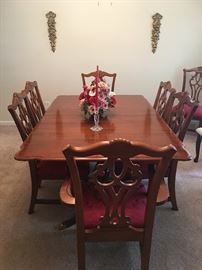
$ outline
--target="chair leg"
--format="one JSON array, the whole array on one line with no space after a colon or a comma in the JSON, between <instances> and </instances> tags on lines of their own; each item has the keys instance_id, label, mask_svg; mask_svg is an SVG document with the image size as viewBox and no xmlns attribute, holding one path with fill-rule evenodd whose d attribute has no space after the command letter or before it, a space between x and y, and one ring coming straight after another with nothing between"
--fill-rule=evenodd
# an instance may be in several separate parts
<instances>
[{"instance_id":1,"label":"chair leg","mask_svg":"<svg viewBox=\"0 0 202 270\"><path fill-rule=\"evenodd\" d=\"M31 178L31 199L28 213L31 214L34 212L34 208L36 201L39 185L39 183L36 173L36 162L34 161L30 161L29 163Z\"/></svg>"},{"instance_id":2,"label":"chair leg","mask_svg":"<svg viewBox=\"0 0 202 270\"><path fill-rule=\"evenodd\" d=\"M78 262L78 270L83 270L87 269L85 267L85 244L84 240L81 240L77 235L77 246Z\"/></svg>"},{"instance_id":3,"label":"chair leg","mask_svg":"<svg viewBox=\"0 0 202 270\"><path fill-rule=\"evenodd\" d=\"M141 270L149 270L150 253L151 249L151 242L150 245L147 241L147 244L142 244L140 243L141 259Z\"/></svg>"},{"instance_id":4,"label":"chair leg","mask_svg":"<svg viewBox=\"0 0 202 270\"><path fill-rule=\"evenodd\" d=\"M198 134L197 136L196 145L196 155L194 159L194 162L198 162L200 150L201 141L202 137Z\"/></svg>"},{"instance_id":5,"label":"chair leg","mask_svg":"<svg viewBox=\"0 0 202 270\"><path fill-rule=\"evenodd\" d=\"M38 184L38 188L41 188L42 180L41 178L38 182L40 182Z\"/></svg>"},{"instance_id":6,"label":"chair leg","mask_svg":"<svg viewBox=\"0 0 202 270\"><path fill-rule=\"evenodd\" d=\"M176 181L176 175L177 165L177 161L172 161L171 164L168 177L168 181L169 195L169 199L171 202L173 211L174 210L178 210L177 202L176 197L175 185Z\"/></svg>"}]
</instances>

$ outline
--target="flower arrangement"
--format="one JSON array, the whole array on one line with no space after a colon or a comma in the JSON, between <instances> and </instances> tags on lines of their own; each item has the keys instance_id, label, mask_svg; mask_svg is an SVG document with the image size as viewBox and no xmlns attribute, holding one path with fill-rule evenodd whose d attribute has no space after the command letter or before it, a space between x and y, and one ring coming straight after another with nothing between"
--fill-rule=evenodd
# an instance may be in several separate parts
<instances>
[{"instance_id":1,"label":"flower arrangement","mask_svg":"<svg viewBox=\"0 0 202 270\"><path fill-rule=\"evenodd\" d=\"M83 112L84 110L85 118L90 119L92 115L93 116L96 111L98 112L101 118L107 117L106 116L109 109L109 108L114 107L116 103L115 94L114 92L110 91L110 86L103 80L99 80L97 84L97 89L96 86L96 80L95 80L91 82L90 86L86 85L82 88L84 88L82 93L81 93L79 97L80 101L80 107Z\"/></svg>"}]
</instances>

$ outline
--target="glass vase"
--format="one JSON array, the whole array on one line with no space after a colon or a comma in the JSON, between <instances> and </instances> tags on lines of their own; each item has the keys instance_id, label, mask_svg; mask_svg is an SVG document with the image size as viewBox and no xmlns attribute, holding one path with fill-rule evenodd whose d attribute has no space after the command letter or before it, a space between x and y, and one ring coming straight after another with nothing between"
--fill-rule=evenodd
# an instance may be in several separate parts
<instances>
[{"instance_id":1,"label":"glass vase","mask_svg":"<svg viewBox=\"0 0 202 270\"><path fill-rule=\"evenodd\" d=\"M94 114L94 127L93 125L90 129L93 131L97 132L102 130L103 129L99 124L99 113L97 112L95 113Z\"/></svg>"}]
</instances>

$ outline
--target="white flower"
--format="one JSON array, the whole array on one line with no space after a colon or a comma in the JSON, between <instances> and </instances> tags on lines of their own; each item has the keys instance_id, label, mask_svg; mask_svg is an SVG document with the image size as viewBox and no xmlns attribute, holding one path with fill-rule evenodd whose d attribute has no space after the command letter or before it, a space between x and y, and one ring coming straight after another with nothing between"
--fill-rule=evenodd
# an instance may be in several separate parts
<instances>
[{"instance_id":1,"label":"white flower","mask_svg":"<svg viewBox=\"0 0 202 270\"><path fill-rule=\"evenodd\" d=\"M96 95L96 91L93 91L92 88L89 92L89 96L95 96Z\"/></svg>"},{"instance_id":2,"label":"white flower","mask_svg":"<svg viewBox=\"0 0 202 270\"><path fill-rule=\"evenodd\" d=\"M111 91L110 90L109 95L111 97L116 95L115 92Z\"/></svg>"},{"instance_id":3,"label":"white flower","mask_svg":"<svg viewBox=\"0 0 202 270\"><path fill-rule=\"evenodd\" d=\"M91 115L94 114L95 110L94 106L92 105L91 104L88 108L88 111Z\"/></svg>"}]
</instances>

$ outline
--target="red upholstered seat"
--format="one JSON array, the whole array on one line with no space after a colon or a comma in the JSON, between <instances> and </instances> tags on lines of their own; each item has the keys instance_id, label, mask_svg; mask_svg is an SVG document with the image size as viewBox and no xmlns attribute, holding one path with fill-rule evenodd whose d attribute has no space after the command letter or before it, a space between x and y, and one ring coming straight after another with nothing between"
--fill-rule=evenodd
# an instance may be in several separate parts
<instances>
[{"instance_id":1,"label":"red upholstered seat","mask_svg":"<svg viewBox=\"0 0 202 270\"><path fill-rule=\"evenodd\" d=\"M141 256L141 269L148 270L150 254L153 224L155 212L155 206L157 195L161 180L164 176L167 169L176 150L173 146L158 148L144 144L131 142L121 138L110 141L101 141L91 145L82 147L76 147L69 145L62 151L68 162L71 175L72 190L74 193L75 201L77 240L78 269L85 269L85 242L116 241L139 241ZM99 156L104 157L104 162L97 162L96 167L92 172L87 182L80 179L78 169L78 164L75 162L77 158L85 158L91 156ZM141 164L140 166L134 161L134 157L144 155L150 157L148 160L159 159L159 163L147 188L145 190ZM70 185L65 192L71 195ZM61 192L62 198L65 193Z\"/></svg>"},{"instance_id":2,"label":"red upholstered seat","mask_svg":"<svg viewBox=\"0 0 202 270\"><path fill-rule=\"evenodd\" d=\"M202 106L198 106L198 107L194 113L193 116L193 118L202 118ZM185 114L188 114L190 111L190 107L189 106L185 104L184 107Z\"/></svg>"},{"instance_id":3,"label":"red upholstered seat","mask_svg":"<svg viewBox=\"0 0 202 270\"><path fill-rule=\"evenodd\" d=\"M104 215L104 205L100 198L98 191L93 187L93 185L88 184L83 185L84 208L84 220L85 228L89 228L88 229L96 227L99 223L100 217ZM130 219L130 224L134 226L135 227L139 228L143 227L144 223L145 212L146 206L146 190L143 184L141 184L139 188L135 194L131 198L128 202L126 208L126 214Z\"/></svg>"}]
</instances>

